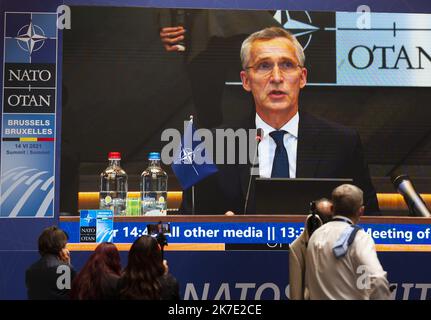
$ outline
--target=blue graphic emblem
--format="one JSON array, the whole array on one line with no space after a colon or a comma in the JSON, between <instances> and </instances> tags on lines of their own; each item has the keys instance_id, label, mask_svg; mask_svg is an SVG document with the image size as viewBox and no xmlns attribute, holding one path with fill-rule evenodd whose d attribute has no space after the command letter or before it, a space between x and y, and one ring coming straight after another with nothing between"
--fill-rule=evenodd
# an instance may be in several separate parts
<instances>
[{"instance_id":1,"label":"blue graphic emblem","mask_svg":"<svg viewBox=\"0 0 431 320\"><path fill-rule=\"evenodd\" d=\"M1 208L0 217L7 217L11 218L20 217L53 217L54 177L48 170L43 171L34 167L19 166L12 169L2 172L1 179L1 185L0 206Z\"/></svg>"},{"instance_id":2,"label":"blue graphic emblem","mask_svg":"<svg viewBox=\"0 0 431 320\"><path fill-rule=\"evenodd\" d=\"M80 213L80 226L83 227L96 227L97 210L82 210Z\"/></svg>"},{"instance_id":3,"label":"blue graphic emblem","mask_svg":"<svg viewBox=\"0 0 431 320\"><path fill-rule=\"evenodd\" d=\"M56 61L57 17L56 13L6 13L5 46L5 63L55 63Z\"/></svg>"},{"instance_id":4,"label":"blue graphic emblem","mask_svg":"<svg viewBox=\"0 0 431 320\"><path fill-rule=\"evenodd\" d=\"M180 153L179 154L179 155L175 162L176 163L188 164L191 165L197 176L198 175L199 177L199 172L197 171L194 163L195 153L196 152L200 150L200 149L198 146L194 151L190 148L182 148Z\"/></svg>"},{"instance_id":5,"label":"blue graphic emblem","mask_svg":"<svg viewBox=\"0 0 431 320\"><path fill-rule=\"evenodd\" d=\"M30 24L23 27L18 31L18 36L15 38L18 42L19 47L25 51L29 52L30 56L34 52L40 50L43 45L47 37L45 37L44 32L39 26L35 25L30 21Z\"/></svg>"}]
</instances>

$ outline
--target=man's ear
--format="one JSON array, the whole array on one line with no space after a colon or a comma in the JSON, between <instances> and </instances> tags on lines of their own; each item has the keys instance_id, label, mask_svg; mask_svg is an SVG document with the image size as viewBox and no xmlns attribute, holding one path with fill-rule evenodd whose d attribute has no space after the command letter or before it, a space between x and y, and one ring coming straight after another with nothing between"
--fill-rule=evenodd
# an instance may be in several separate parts
<instances>
[{"instance_id":1,"label":"man's ear","mask_svg":"<svg viewBox=\"0 0 431 320\"><path fill-rule=\"evenodd\" d=\"M358 217L360 217L364 215L365 207L362 205L358 210Z\"/></svg>"},{"instance_id":2,"label":"man's ear","mask_svg":"<svg viewBox=\"0 0 431 320\"><path fill-rule=\"evenodd\" d=\"M304 67L302 68L301 69L300 86L301 89L304 88L307 82L307 78L308 70Z\"/></svg>"},{"instance_id":3,"label":"man's ear","mask_svg":"<svg viewBox=\"0 0 431 320\"><path fill-rule=\"evenodd\" d=\"M240 76L242 81L242 85L245 90L249 92L251 91L251 89L248 75L246 71L242 70L240 73Z\"/></svg>"}]
</instances>

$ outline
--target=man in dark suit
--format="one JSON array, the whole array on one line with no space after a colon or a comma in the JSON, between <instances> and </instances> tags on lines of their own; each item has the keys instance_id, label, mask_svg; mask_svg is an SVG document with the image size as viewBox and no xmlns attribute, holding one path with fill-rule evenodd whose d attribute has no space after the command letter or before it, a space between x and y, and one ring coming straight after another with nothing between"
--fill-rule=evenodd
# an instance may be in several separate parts
<instances>
[{"instance_id":1,"label":"man in dark suit","mask_svg":"<svg viewBox=\"0 0 431 320\"><path fill-rule=\"evenodd\" d=\"M244 90L252 93L256 112L251 119L245 120L241 127L247 129L263 129L263 136L258 148L259 160L259 176L264 177L305 178L352 178L354 183L364 191L364 202L367 214L378 214L379 209L375 190L371 182L367 165L364 160L361 142L358 133L354 130L313 116L299 110L299 91L305 87L307 80L307 70L304 66L305 56L301 46L294 36L282 28L272 27L253 33L242 43L241 56L243 69L240 73ZM239 164L218 164L219 172L197 184L195 190L195 209L198 214L218 214L230 211L237 213L253 213L255 209L253 187L251 188L249 202L245 208L245 202L250 174L250 164ZM188 212L191 207L191 190L185 190L183 197L183 211Z\"/></svg>"}]
</instances>

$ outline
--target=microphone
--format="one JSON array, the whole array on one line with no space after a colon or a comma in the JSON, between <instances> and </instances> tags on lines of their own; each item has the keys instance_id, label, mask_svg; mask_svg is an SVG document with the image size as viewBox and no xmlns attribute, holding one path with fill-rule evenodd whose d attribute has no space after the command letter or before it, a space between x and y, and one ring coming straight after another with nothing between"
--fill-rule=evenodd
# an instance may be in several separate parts
<instances>
[{"instance_id":1,"label":"microphone","mask_svg":"<svg viewBox=\"0 0 431 320\"><path fill-rule=\"evenodd\" d=\"M398 176L392 176L391 180L396 190L403 196L405 201L409 208L411 215L418 216L427 217L431 217L431 214L422 198L416 191L408 175L400 175Z\"/></svg>"},{"instance_id":2,"label":"microphone","mask_svg":"<svg viewBox=\"0 0 431 320\"><path fill-rule=\"evenodd\" d=\"M259 128L258 127L255 139L256 143L256 148L254 154L251 170L249 178L248 185L245 202L244 207L244 214L246 214L250 194L251 182L253 177L253 173L255 169L255 167L258 151L258 147L263 138L264 134L264 133L263 129Z\"/></svg>"}]
</instances>

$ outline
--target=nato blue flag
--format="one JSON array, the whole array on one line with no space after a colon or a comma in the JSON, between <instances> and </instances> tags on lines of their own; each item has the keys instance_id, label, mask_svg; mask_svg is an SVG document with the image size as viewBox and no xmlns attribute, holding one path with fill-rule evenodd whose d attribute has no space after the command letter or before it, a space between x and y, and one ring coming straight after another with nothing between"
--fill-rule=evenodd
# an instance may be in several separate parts
<instances>
[{"instance_id":1,"label":"nato blue flag","mask_svg":"<svg viewBox=\"0 0 431 320\"><path fill-rule=\"evenodd\" d=\"M172 164L172 168L184 191L205 178L217 172L218 168L214 163L212 157L212 150L206 150L205 146L205 142L193 136L196 130L191 119L185 127L184 134L181 140L181 143L174 156L174 160Z\"/></svg>"}]
</instances>

